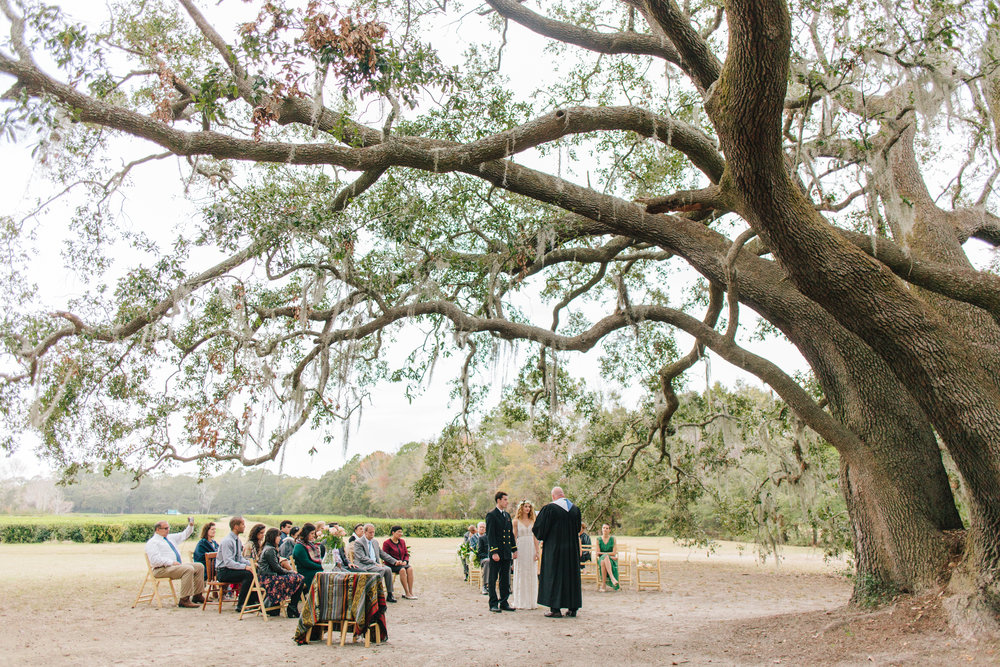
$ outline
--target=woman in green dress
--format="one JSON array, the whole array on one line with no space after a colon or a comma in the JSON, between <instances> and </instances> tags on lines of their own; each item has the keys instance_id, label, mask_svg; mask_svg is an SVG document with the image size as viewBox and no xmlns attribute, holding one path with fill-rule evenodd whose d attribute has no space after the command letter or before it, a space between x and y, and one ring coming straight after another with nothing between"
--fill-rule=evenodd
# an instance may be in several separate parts
<instances>
[{"instance_id":1,"label":"woman in green dress","mask_svg":"<svg viewBox=\"0 0 1000 667\"><path fill-rule=\"evenodd\" d=\"M599 576L599 591L604 592L608 584L615 590L619 590L618 573L618 555L616 541L611 533L609 524L603 524L601 530L601 535L598 539L599 552L598 556Z\"/></svg>"}]
</instances>

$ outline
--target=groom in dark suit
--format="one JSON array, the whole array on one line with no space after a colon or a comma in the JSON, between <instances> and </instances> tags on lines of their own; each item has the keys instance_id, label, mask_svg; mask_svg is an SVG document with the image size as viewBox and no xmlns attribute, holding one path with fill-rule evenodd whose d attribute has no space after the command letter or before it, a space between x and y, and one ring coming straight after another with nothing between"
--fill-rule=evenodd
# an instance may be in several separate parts
<instances>
[{"instance_id":1,"label":"groom in dark suit","mask_svg":"<svg viewBox=\"0 0 1000 667\"><path fill-rule=\"evenodd\" d=\"M495 495L496 508L486 515L486 536L489 547L490 562L488 569L489 608L491 612L516 611L507 602L510 592L510 575L513 559L517 557L517 548L512 528L512 521L506 510L508 505L508 494L499 490ZM497 593L497 583L499 579L499 597Z\"/></svg>"}]
</instances>

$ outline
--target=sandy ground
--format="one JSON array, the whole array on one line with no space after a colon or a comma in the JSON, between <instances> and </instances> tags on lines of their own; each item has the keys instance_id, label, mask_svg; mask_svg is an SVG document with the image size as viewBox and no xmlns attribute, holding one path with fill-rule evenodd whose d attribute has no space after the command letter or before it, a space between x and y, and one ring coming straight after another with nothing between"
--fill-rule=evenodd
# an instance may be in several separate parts
<instances>
[{"instance_id":1,"label":"sandy ground","mask_svg":"<svg viewBox=\"0 0 1000 667\"><path fill-rule=\"evenodd\" d=\"M657 546L664 555L662 591L599 593L589 586L584 589L584 605L577 619L544 619L542 609L495 615L488 612L486 598L463 583L454 539L412 539L418 599L388 606L389 642L379 647L310 645L301 647L292 643L293 619L238 618L228 605L221 615L214 611L143 606L131 609L144 568L141 545L85 545L68 543L36 545L0 545L0 655L5 665L90 665L123 664L222 665L361 662L383 665L546 665L563 664L662 665L749 664L911 665L1000 664L1000 651L995 644L955 636L947 626L937 598L906 599L876 613L862 613L845 607L851 590L841 562L826 563L815 550L787 548L781 565L760 564L751 552L726 543L709 558L703 551L682 549L666 538L621 538L633 546ZM189 554L194 540L184 544Z\"/></svg>"}]
</instances>

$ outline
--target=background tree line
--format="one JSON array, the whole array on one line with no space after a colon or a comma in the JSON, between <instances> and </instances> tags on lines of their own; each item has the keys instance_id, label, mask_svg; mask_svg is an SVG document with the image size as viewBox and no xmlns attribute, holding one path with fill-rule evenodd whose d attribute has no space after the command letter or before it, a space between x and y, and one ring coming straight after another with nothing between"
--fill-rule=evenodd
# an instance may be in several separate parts
<instances>
[{"instance_id":1,"label":"background tree line","mask_svg":"<svg viewBox=\"0 0 1000 667\"><path fill-rule=\"evenodd\" d=\"M134 488L131 476L121 472L84 474L75 484L60 486L53 480L11 478L0 483L0 508L5 512L159 513L169 509L198 514L275 514L330 513L413 519L479 519L491 508L493 491L503 488L516 503L527 498L540 507L556 482L566 486L591 523L606 521L627 534L669 535L699 543L727 537L755 541L766 555L783 543L820 546L832 552L849 547L849 529L843 497L838 490L836 452L792 416L786 405L766 391L746 386L682 393L665 457L656 448L641 448L634 457L619 454L632 449L653 404L626 409L618 400L599 398L564 378L564 401L558 428L545 406L523 401L525 383L518 383L474 431L477 454L446 472L427 464L459 434L447 428L434 443L407 443L397 451L354 456L343 466L316 479L241 468L199 481L195 475L151 475Z\"/></svg>"}]
</instances>

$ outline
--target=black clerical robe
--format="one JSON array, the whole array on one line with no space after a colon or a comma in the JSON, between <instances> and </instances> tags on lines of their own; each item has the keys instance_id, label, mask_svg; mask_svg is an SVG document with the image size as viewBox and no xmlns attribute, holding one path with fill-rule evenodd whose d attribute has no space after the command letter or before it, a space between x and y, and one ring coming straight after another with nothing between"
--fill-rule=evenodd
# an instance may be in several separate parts
<instances>
[{"instance_id":1,"label":"black clerical robe","mask_svg":"<svg viewBox=\"0 0 1000 667\"><path fill-rule=\"evenodd\" d=\"M546 505L538 512L532 531L539 541L543 542L540 575L537 601L541 605L556 609L579 609L582 605L581 582L579 564L579 535L581 524L581 514L578 507L571 504L568 511L554 502Z\"/></svg>"}]
</instances>

